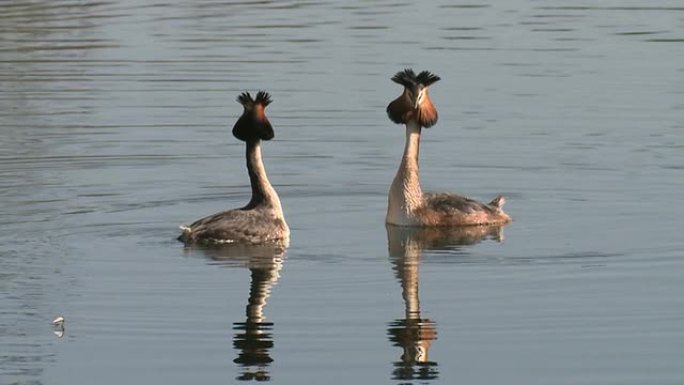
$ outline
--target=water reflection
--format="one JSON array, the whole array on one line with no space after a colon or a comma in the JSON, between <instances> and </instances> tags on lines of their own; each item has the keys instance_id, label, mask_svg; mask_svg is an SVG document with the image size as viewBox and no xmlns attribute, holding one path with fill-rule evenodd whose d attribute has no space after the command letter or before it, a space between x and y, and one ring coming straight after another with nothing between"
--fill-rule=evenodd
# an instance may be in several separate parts
<instances>
[{"instance_id":1,"label":"water reflection","mask_svg":"<svg viewBox=\"0 0 684 385\"><path fill-rule=\"evenodd\" d=\"M486 227L482 226L462 228L412 228L387 226L389 254L393 269L402 287L402 295L404 302L404 317L390 322L388 329L388 337L393 344L403 349L400 360L393 363L392 379L401 381L438 379L438 363L430 359L429 351L433 341L437 339L436 322L421 315L419 291L419 270L420 262L424 250L445 249L475 244L487 238L491 238L499 241L503 239L501 227Z\"/></svg>"},{"instance_id":2,"label":"water reflection","mask_svg":"<svg viewBox=\"0 0 684 385\"><path fill-rule=\"evenodd\" d=\"M271 379L268 367L273 360L269 352L274 347L273 330L274 323L266 320L264 309L273 286L277 283L283 264L285 248L277 246L259 246L225 245L226 246L199 249L206 256L219 263L232 265L236 263L249 268L251 277L249 295L246 308L246 318L244 322L233 322L233 329L235 333L233 337L233 346L238 352L238 356L232 361L240 367L239 374L236 379L242 381L267 381Z\"/></svg>"}]
</instances>

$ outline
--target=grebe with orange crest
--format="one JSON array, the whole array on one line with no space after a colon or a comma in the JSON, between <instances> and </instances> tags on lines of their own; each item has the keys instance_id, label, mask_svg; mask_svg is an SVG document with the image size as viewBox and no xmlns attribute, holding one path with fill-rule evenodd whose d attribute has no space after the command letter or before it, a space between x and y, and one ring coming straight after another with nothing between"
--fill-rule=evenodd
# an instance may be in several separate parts
<instances>
[{"instance_id":1,"label":"grebe with orange crest","mask_svg":"<svg viewBox=\"0 0 684 385\"><path fill-rule=\"evenodd\" d=\"M505 199L500 195L487 204L458 194L448 193L435 193L423 192L420 185L418 160L421 134L422 128L428 128L437 123L438 113L429 96L428 90L429 86L439 81L440 77L427 71L423 71L416 75L412 69L406 69L395 74L391 79L404 87L403 93L386 107L388 116L394 123L406 125L406 138L404 150L400 165L389 191L386 223L391 225L423 227L489 225L499 225L507 223L512 220L502 209Z\"/></svg>"}]
</instances>

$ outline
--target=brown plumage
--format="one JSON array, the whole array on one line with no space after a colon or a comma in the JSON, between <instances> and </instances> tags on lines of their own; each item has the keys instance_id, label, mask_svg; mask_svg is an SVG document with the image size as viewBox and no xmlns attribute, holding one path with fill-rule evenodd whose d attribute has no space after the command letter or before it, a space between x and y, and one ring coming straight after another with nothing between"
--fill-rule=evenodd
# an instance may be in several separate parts
<instances>
[{"instance_id":1,"label":"brown plumage","mask_svg":"<svg viewBox=\"0 0 684 385\"><path fill-rule=\"evenodd\" d=\"M487 204L458 194L448 193L429 193L423 193L423 200L424 204L416 211L417 216L421 217L423 225L432 226L466 226L476 224L481 225L504 224L510 221L510 217L500 209L505 201L503 196L499 196Z\"/></svg>"}]
</instances>

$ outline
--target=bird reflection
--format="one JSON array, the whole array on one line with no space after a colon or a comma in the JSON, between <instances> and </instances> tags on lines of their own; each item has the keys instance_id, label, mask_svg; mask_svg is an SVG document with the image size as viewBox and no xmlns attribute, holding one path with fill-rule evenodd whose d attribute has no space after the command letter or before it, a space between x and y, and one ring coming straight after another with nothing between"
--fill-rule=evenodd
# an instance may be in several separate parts
<instances>
[{"instance_id":1,"label":"bird reflection","mask_svg":"<svg viewBox=\"0 0 684 385\"><path fill-rule=\"evenodd\" d=\"M399 361L394 362L393 379L403 381L418 380L422 381L437 379L439 374L437 362L430 359L429 351L433 341L437 339L436 322L421 315L419 292L419 268L423 250L450 249L465 245L472 245L489 238L499 241L503 239L501 226L478 226L458 228L422 228L400 227L387 225L389 254L393 269L402 287L402 296L405 304L404 317L389 323L388 332L389 339L394 345L402 348L403 352Z\"/></svg>"},{"instance_id":2,"label":"bird reflection","mask_svg":"<svg viewBox=\"0 0 684 385\"><path fill-rule=\"evenodd\" d=\"M283 264L285 249L281 246L266 245L256 246L234 245L224 245L219 247L203 248L199 249L206 256L217 262L232 265L236 263L246 267L250 270L251 278L249 294L246 309L246 319L242 322L233 322L233 329L235 333L233 337L233 346L238 352L238 356L233 360L241 369L236 379L242 381L267 381L271 379L268 367L273 360L270 353L274 345L273 334L273 322L268 322L264 314L264 308L271 293L272 287L277 283Z\"/></svg>"}]
</instances>

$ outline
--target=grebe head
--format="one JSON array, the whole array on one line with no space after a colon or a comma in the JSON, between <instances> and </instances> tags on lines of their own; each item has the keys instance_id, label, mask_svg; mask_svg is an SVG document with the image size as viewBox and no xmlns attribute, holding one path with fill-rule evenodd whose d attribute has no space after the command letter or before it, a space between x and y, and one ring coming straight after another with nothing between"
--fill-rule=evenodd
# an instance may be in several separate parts
<instances>
[{"instance_id":1,"label":"grebe head","mask_svg":"<svg viewBox=\"0 0 684 385\"><path fill-rule=\"evenodd\" d=\"M245 141L270 140L274 137L273 129L268 119L265 114L265 109L272 101L270 95L264 91L259 91L253 99L249 92L244 92L237 97L237 101L244 107L243 113L234 126L232 132L235 137L240 140Z\"/></svg>"},{"instance_id":2,"label":"grebe head","mask_svg":"<svg viewBox=\"0 0 684 385\"><path fill-rule=\"evenodd\" d=\"M398 124L405 124L412 120L416 120L423 127L429 128L437 122L438 116L436 109L429 98L428 87L441 79L438 76L427 71L422 71L417 76L412 69L407 69L396 73L391 80L399 84L404 86L404 92L387 106L387 112L390 120Z\"/></svg>"}]
</instances>

